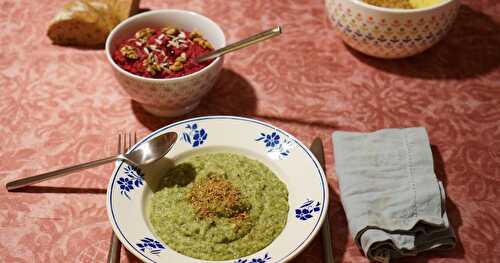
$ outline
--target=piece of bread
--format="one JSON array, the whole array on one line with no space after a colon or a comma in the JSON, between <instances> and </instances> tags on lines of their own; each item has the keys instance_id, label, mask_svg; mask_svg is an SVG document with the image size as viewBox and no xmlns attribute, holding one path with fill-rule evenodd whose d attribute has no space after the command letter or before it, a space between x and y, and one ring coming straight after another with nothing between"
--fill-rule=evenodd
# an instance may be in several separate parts
<instances>
[{"instance_id":1,"label":"piece of bread","mask_svg":"<svg viewBox=\"0 0 500 263\"><path fill-rule=\"evenodd\" d=\"M71 45L89 47L98 47L104 44L107 36L116 25L123 20L138 11L139 0L73 0L65 4L50 23L47 34L54 44L65 45Z\"/></svg>"},{"instance_id":2,"label":"piece of bread","mask_svg":"<svg viewBox=\"0 0 500 263\"><path fill-rule=\"evenodd\" d=\"M139 10L139 0L111 0L107 2L113 2L112 8L113 12L120 22L126 19L130 16L136 14Z\"/></svg>"}]
</instances>

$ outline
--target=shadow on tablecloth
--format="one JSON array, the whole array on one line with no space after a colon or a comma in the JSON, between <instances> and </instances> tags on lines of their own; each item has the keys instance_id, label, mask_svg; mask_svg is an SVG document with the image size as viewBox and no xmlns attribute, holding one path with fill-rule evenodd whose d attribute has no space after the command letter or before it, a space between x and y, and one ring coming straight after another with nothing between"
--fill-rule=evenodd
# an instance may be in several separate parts
<instances>
[{"instance_id":1,"label":"shadow on tablecloth","mask_svg":"<svg viewBox=\"0 0 500 263\"><path fill-rule=\"evenodd\" d=\"M140 260L134 255L126 249L123 250L125 250L125 254L127 259L127 262L132 263L141 263L142 261Z\"/></svg>"},{"instance_id":2,"label":"shadow on tablecloth","mask_svg":"<svg viewBox=\"0 0 500 263\"><path fill-rule=\"evenodd\" d=\"M398 260L390 261L397 263L397 262L422 263L428 262L435 258L443 258L464 259L465 251L460 238L459 228L462 226L462 219L459 211L457 207L448 195L446 199L446 210L449 220L450 224L454 231L456 236L457 241L455 249L444 251L434 251L424 252L414 257L403 258ZM446 192L447 190L447 181L448 177L445 172L445 165L440 152L437 146L433 145L431 147L434 163L434 167L437 178L442 181Z\"/></svg>"},{"instance_id":3,"label":"shadow on tablecloth","mask_svg":"<svg viewBox=\"0 0 500 263\"><path fill-rule=\"evenodd\" d=\"M176 121L198 116L215 115L225 115L248 116L252 116L256 110L257 100L255 92L252 86L244 77L229 69L223 69L217 82L213 88L202 100L199 106L192 112L186 115L175 118L165 118L154 116L145 111L138 102L131 101L134 114L139 121L150 130L153 131Z\"/></svg>"},{"instance_id":4,"label":"shadow on tablecloth","mask_svg":"<svg viewBox=\"0 0 500 263\"><path fill-rule=\"evenodd\" d=\"M456 20L448 35L432 48L416 56L408 58L396 60L387 60L374 58L363 54L351 48L346 45L347 49L360 61L373 67L383 71L409 77L428 79L465 79L472 78L487 74L493 71L500 66L500 25L490 17L480 12L476 11L465 5L461 5L460 9Z\"/></svg>"},{"instance_id":5,"label":"shadow on tablecloth","mask_svg":"<svg viewBox=\"0 0 500 263\"><path fill-rule=\"evenodd\" d=\"M330 186L330 197L329 216L332 234L333 246L333 252L335 262L343 262L347 248L348 244L348 238L350 238L347 219L346 215L341 202L339 194ZM322 261L325 262L325 260Z\"/></svg>"}]
</instances>

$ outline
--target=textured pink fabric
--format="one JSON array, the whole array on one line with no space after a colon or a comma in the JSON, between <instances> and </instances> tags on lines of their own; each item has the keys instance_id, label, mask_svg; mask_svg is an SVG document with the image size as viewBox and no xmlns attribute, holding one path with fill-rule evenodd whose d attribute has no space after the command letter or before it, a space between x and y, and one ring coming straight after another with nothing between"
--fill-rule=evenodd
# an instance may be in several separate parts
<instances>
[{"instance_id":1,"label":"textured pink fabric","mask_svg":"<svg viewBox=\"0 0 500 263\"><path fill-rule=\"evenodd\" d=\"M354 245L348 232L344 213L339 201L330 134L335 130L368 131L390 127L426 126L435 151L438 176L444 181L448 196L448 214L459 239L459 246L453 251L425 253L412 259L403 259L397 262L500 262L500 205L500 52L500 2L496 0L465 0L453 29L443 41L430 50L414 58L396 61L387 61L366 57L346 47L333 32L322 1L264 1L178 1L144 0L141 6L153 9L166 8L188 9L205 14L221 25L229 43L278 24L284 25L284 35L226 56L224 71L216 86L193 113L186 117L214 114L228 114L253 117L276 125L290 132L307 144L317 135L325 141L328 180L332 189L330 215L336 262L369 262ZM0 39L0 189L0 262L105 262L111 231L105 209L105 190L112 166L108 165L37 185L16 193L8 193L2 185L11 180L114 153L117 132L136 130L142 135L174 121L151 116L130 100L112 76L103 51L54 46L45 35L47 24L64 1L3 0L0 4L0 25L2 32ZM321 262L321 242L318 237L294 262ZM122 250L122 262L138 262L135 257Z\"/></svg>"}]
</instances>

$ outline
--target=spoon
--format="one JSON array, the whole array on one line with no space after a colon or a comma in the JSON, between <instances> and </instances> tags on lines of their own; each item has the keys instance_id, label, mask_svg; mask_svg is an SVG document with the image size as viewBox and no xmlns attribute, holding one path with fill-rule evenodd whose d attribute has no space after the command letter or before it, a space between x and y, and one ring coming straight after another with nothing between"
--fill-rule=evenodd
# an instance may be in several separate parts
<instances>
[{"instance_id":1,"label":"spoon","mask_svg":"<svg viewBox=\"0 0 500 263\"><path fill-rule=\"evenodd\" d=\"M158 136L144 143L135 149L128 153L113 156L93 161L72 166L49 172L21 179L10 182L5 185L8 191L16 189L54 178L56 178L70 173L85 169L94 167L114 161L119 160L125 161L133 165L138 166L147 165L160 159L168 153L176 141L178 136L176 132L169 132Z\"/></svg>"},{"instance_id":2,"label":"spoon","mask_svg":"<svg viewBox=\"0 0 500 263\"><path fill-rule=\"evenodd\" d=\"M259 42L273 37L281 34L282 30L281 26L277 26L277 27L267 30L249 37L242 40L226 46L216 50L211 51L193 59L197 63L206 61L220 56L230 52L238 50Z\"/></svg>"}]
</instances>

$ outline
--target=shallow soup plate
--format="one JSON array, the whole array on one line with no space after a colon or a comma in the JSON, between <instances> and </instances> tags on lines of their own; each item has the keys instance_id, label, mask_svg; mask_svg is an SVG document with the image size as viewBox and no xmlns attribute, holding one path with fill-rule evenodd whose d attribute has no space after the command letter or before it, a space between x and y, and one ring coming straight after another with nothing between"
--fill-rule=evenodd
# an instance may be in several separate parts
<instances>
[{"instance_id":1,"label":"shallow soup plate","mask_svg":"<svg viewBox=\"0 0 500 263\"><path fill-rule=\"evenodd\" d=\"M146 167L136 167L121 161L117 162L107 187L107 212L112 227L117 236L128 250L144 262L226 262L239 263L262 262L286 262L301 252L311 241L318 232L325 217L328 204L328 185L323 171L319 163L307 147L291 135L275 126L253 119L230 116L207 116L176 122L153 132L134 145L131 150L161 134L172 131L179 133L179 139L164 159ZM196 259L179 253L172 249L155 234L147 216L147 209L150 198L157 189L163 174L178 161L191 156L215 152L236 153L261 162L271 169L286 186L288 190L288 202L289 208L286 225L281 233L268 246L253 254L224 261L211 261Z\"/></svg>"}]
</instances>

